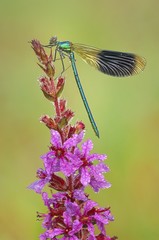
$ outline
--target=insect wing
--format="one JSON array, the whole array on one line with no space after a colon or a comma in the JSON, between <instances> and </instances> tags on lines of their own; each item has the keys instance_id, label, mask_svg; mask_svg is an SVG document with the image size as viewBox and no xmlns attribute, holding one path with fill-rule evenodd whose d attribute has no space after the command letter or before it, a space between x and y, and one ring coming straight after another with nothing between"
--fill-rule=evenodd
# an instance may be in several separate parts
<instances>
[{"instance_id":1,"label":"insect wing","mask_svg":"<svg viewBox=\"0 0 159 240\"><path fill-rule=\"evenodd\" d=\"M94 67L105 74L106 74L119 77L130 76L138 73L144 69L146 63L145 59L137 55L130 53L117 52L115 51L102 50L92 47L81 44L72 44L72 50L76 52L85 62Z\"/></svg>"}]
</instances>

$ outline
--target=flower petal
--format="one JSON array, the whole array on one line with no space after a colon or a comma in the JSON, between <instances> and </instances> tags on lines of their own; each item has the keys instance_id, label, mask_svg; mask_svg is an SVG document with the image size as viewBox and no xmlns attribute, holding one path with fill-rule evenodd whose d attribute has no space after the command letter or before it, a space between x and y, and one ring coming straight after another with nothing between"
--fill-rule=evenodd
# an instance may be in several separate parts
<instances>
[{"instance_id":1,"label":"flower petal","mask_svg":"<svg viewBox=\"0 0 159 240\"><path fill-rule=\"evenodd\" d=\"M89 153L93 148L93 144L91 140L88 140L82 144L82 155L83 153L84 157L86 157L90 154Z\"/></svg>"},{"instance_id":2,"label":"flower petal","mask_svg":"<svg viewBox=\"0 0 159 240\"><path fill-rule=\"evenodd\" d=\"M94 178L92 177L90 181L90 186L93 188L95 192L97 192L101 189L99 188L107 188L111 187L111 184L103 179L103 181L98 181Z\"/></svg>"},{"instance_id":3,"label":"flower petal","mask_svg":"<svg viewBox=\"0 0 159 240\"><path fill-rule=\"evenodd\" d=\"M74 220L73 223L73 227L71 231L70 230L69 234L72 235L78 232L82 229L83 224L78 220Z\"/></svg>"},{"instance_id":4,"label":"flower petal","mask_svg":"<svg viewBox=\"0 0 159 240\"><path fill-rule=\"evenodd\" d=\"M90 175L86 168L84 167L82 167L81 172L81 180L80 180L83 186L87 186L90 182Z\"/></svg>"},{"instance_id":5,"label":"flower petal","mask_svg":"<svg viewBox=\"0 0 159 240\"><path fill-rule=\"evenodd\" d=\"M93 153L95 154L90 154L88 158L89 161L99 160L102 161L108 158L107 157L105 154L99 154Z\"/></svg>"},{"instance_id":6,"label":"flower petal","mask_svg":"<svg viewBox=\"0 0 159 240\"><path fill-rule=\"evenodd\" d=\"M83 190L81 189L78 189L74 190L74 195L73 193L74 198L75 198L82 201L87 201L88 198L86 196Z\"/></svg>"},{"instance_id":7,"label":"flower petal","mask_svg":"<svg viewBox=\"0 0 159 240\"><path fill-rule=\"evenodd\" d=\"M88 230L91 236L94 237L95 240L94 229L94 227L92 223L90 223L86 226L88 226ZM93 238L92 237L92 239L93 239Z\"/></svg>"},{"instance_id":8,"label":"flower petal","mask_svg":"<svg viewBox=\"0 0 159 240\"><path fill-rule=\"evenodd\" d=\"M66 204L66 216L69 215L72 217L72 216L76 216L80 214L80 208L78 204L74 202L75 203L69 202Z\"/></svg>"},{"instance_id":9,"label":"flower petal","mask_svg":"<svg viewBox=\"0 0 159 240\"><path fill-rule=\"evenodd\" d=\"M84 214L88 214L86 213L88 212L93 208L98 205L97 204L97 203L91 200L89 200L85 203L84 208Z\"/></svg>"},{"instance_id":10,"label":"flower petal","mask_svg":"<svg viewBox=\"0 0 159 240\"><path fill-rule=\"evenodd\" d=\"M61 160L61 170L64 174L65 176L69 176L74 173L78 168L79 170L79 168L82 164L81 160L77 158L75 158L75 161L69 161L69 158L67 161L65 158Z\"/></svg>"},{"instance_id":11,"label":"flower petal","mask_svg":"<svg viewBox=\"0 0 159 240\"><path fill-rule=\"evenodd\" d=\"M52 130L51 131L51 142L53 146L57 147L61 147L62 145L61 137L58 131Z\"/></svg>"},{"instance_id":12,"label":"flower petal","mask_svg":"<svg viewBox=\"0 0 159 240\"><path fill-rule=\"evenodd\" d=\"M28 189L34 190L36 193L41 193L42 190L46 183L47 184L48 183L50 179L48 178L44 178L46 179L41 179L34 182L28 186Z\"/></svg>"}]
</instances>

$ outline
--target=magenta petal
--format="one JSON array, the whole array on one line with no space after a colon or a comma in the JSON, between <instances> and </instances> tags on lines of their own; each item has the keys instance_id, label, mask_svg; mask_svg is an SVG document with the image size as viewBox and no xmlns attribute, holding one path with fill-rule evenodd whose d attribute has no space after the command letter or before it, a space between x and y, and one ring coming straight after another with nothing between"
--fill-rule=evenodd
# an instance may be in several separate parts
<instances>
[{"instance_id":1,"label":"magenta petal","mask_svg":"<svg viewBox=\"0 0 159 240\"><path fill-rule=\"evenodd\" d=\"M71 154L67 154L66 159L65 158L62 160L61 161L61 170L64 174L65 176L69 176L75 172L82 164L81 160L77 158L73 155Z\"/></svg>"},{"instance_id":2,"label":"magenta petal","mask_svg":"<svg viewBox=\"0 0 159 240\"><path fill-rule=\"evenodd\" d=\"M47 237L45 233L44 233L40 235L40 240L47 240Z\"/></svg>"},{"instance_id":3,"label":"magenta petal","mask_svg":"<svg viewBox=\"0 0 159 240\"><path fill-rule=\"evenodd\" d=\"M66 205L66 216L68 216L68 215L72 217L73 216L81 215L80 214L80 208L78 204L76 203L68 202Z\"/></svg>"},{"instance_id":4,"label":"magenta petal","mask_svg":"<svg viewBox=\"0 0 159 240\"><path fill-rule=\"evenodd\" d=\"M63 214L64 222L66 226L71 226L72 224L72 219L70 214L67 213L69 212L64 212Z\"/></svg>"},{"instance_id":5,"label":"magenta petal","mask_svg":"<svg viewBox=\"0 0 159 240\"><path fill-rule=\"evenodd\" d=\"M55 236L61 235L63 232L64 231L60 228L55 228L49 232L49 230L47 231L49 234L49 238L53 238Z\"/></svg>"},{"instance_id":6,"label":"magenta petal","mask_svg":"<svg viewBox=\"0 0 159 240\"><path fill-rule=\"evenodd\" d=\"M77 144L80 144L78 143L82 142L83 139L85 134L85 131L83 131L79 134L77 134L76 139Z\"/></svg>"},{"instance_id":7,"label":"magenta petal","mask_svg":"<svg viewBox=\"0 0 159 240\"><path fill-rule=\"evenodd\" d=\"M48 206L48 201L49 197L48 199L48 193L44 192L43 191L42 196L44 203L45 206Z\"/></svg>"},{"instance_id":8,"label":"magenta petal","mask_svg":"<svg viewBox=\"0 0 159 240\"><path fill-rule=\"evenodd\" d=\"M96 179L92 178L91 179L90 184L92 188L93 188L95 192L97 192L101 189L99 188L107 188L111 187L111 184L108 182L104 180L102 181L97 181Z\"/></svg>"},{"instance_id":9,"label":"magenta petal","mask_svg":"<svg viewBox=\"0 0 159 240\"><path fill-rule=\"evenodd\" d=\"M89 184L90 180L90 175L86 168L82 167L81 172L81 184L82 182L83 186L87 186Z\"/></svg>"},{"instance_id":10,"label":"magenta petal","mask_svg":"<svg viewBox=\"0 0 159 240\"><path fill-rule=\"evenodd\" d=\"M102 161L103 161L108 158L107 157L105 154L99 154L93 153L95 154L90 154L88 158L89 161L99 160Z\"/></svg>"},{"instance_id":11,"label":"magenta petal","mask_svg":"<svg viewBox=\"0 0 159 240\"><path fill-rule=\"evenodd\" d=\"M65 176L69 177L71 174L75 172L75 171L77 169L72 167L72 163L65 161L67 160L62 160L64 161L61 161L61 170Z\"/></svg>"},{"instance_id":12,"label":"magenta petal","mask_svg":"<svg viewBox=\"0 0 159 240\"><path fill-rule=\"evenodd\" d=\"M84 190L78 189L80 190L77 189L75 190L74 191L74 196L73 194L74 198L75 198L79 200L86 201L88 200L86 199L88 199L83 191Z\"/></svg>"},{"instance_id":13,"label":"magenta petal","mask_svg":"<svg viewBox=\"0 0 159 240\"><path fill-rule=\"evenodd\" d=\"M61 137L58 131L52 130L51 131L51 142L53 146L57 147L61 147L62 145Z\"/></svg>"},{"instance_id":14,"label":"magenta petal","mask_svg":"<svg viewBox=\"0 0 159 240\"><path fill-rule=\"evenodd\" d=\"M100 172L109 172L110 170L108 166L101 162L101 163L98 164L97 167Z\"/></svg>"},{"instance_id":15,"label":"magenta petal","mask_svg":"<svg viewBox=\"0 0 159 240\"><path fill-rule=\"evenodd\" d=\"M28 186L28 190L29 189L36 191L34 192L41 193L41 191L45 185L45 184L49 182L49 179L45 178L47 179L41 179L34 182Z\"/></svg>"},{"instance_id":16,"label":"magenta petal","mask_svg":"<svg viewBox=\"0 0 159 240\"><path fill-rule=\"evenodd\" d=\"M98 181L102 181L104 180L104 176L103 174L104 172L108 172L109 170L109 168L103 163L98 164L93 166L91 166L91 176L93 177Z\"/></svg>"},{"instance_id":17,"label":"magenta petal","mask_svg":"<svg viewBox=\"0 0 159 240\"><path fill-rule=\"evenodd\" d=\"M86 158L89 154L89 153L93 148L93 144L91 140L88 140L82 144L82 153Z\"/></svg>"},{"instance_id":18,"label":"magenta petal","mask_svg":"<svg viewBox=\"0 0 159 240\"><path fill-rule=\"evenodd\" d=\"M76 146L76 142L74 138L69 138L69 139L65 141L63 145L65 149L66 147L67 149L71 147Z\"/></svg>"},{"instance_id":19,"label":"magenta petal","mask_svg":"<svg viewBox=\"0 0 159 240\"><path fill-rule=\"evenodd\" d=\"M91 200L88 200L85 205L84 208L84 212L85 214L89 211L96 206L97 206L97 203Z\"/></svg>"},{"instance_id":20,"label":"magenta petal","mask_svg":"<svg viewBox=\"0 0 159 240\"><path fill-rule=\"evenodd\" d=\"M75 220L74 222L73 220L73 229L68 233L71 235L72 235L80 231L83 225L79 220Z\"/></svg>"},{"instance_id":21,"label":"magenta petal","mask_svg":"<svg viewBox=\"0 0 159 240\"><path fill-rule=\"evenodd\" d=\"M94 232L94 227L92 223L89 223L88 226L88 230L91 236L95 237Z\"/></svg>"},{"instance_id":22,"label":"magenta petal","mask_svg":"<svg viewBox=\"0 0 159 240\"><path fill-rule=\"evenodd\" d=\"M79 240L79 238L74 235L72 236L65 236L59 239L62 240ZM54 240L53 238L52 240Z\"/></svg>"},{"instance_id":23,"label":"magenta petal","mask_svg":"<svg viewBox=\"0 0 159 240\"><path fill-rule=\"evenodd\" d=\"M96 240L96 237L91 235L89 237L88 235L88 240Z\"/></svg>"},{"instance_id":24,"label":"magenta petal","mask_svg":"<svg viewBox=\"0 0 159 240\"><path fill-rule=\"evenodd\" d=\"M100 222L104 224L108 224L109 220L108 222L108 218L107 218L104 216L103 216L100 214L95 213L94 218Z\"/></svg>"},{"instance_id":25,"label":"magenta petal","mask_svg":"<svg viewBox=\"0 0 159 240\"><path fill-rule=\"evenodd\" d=\"M49 175L53 173L53 172L57 172L60 171L60 163L59 159L56 158L55 155L54 151L51 151L47 153L45 157L43 157L44 161L44 164L47 174L49 174Z\"/></svg>"},{"instance_id":26,"label":"magenta petal","mask_svg":"<svg viewBox=\"0 0 159 240\"><path fill-rule=\"evenodd\" d=\"M97 220L97 225L102 234L106 235L104 234L106 234L105 228L105 225L101 222Z\"/></svg>"},{"instance_id":27,"label":"magenta petal","mask_svg":"<svg viewBox=\"0 0 159 240\"><path fill-rule=\"evenodd\" d=\"M64 146L65 148L69 148L75 146L73 147L77 146L77 144L81 142L83 138L83 132L79 133L81 134L75 134L70 138L64 142Z\"/></svg>"}]
</instances>

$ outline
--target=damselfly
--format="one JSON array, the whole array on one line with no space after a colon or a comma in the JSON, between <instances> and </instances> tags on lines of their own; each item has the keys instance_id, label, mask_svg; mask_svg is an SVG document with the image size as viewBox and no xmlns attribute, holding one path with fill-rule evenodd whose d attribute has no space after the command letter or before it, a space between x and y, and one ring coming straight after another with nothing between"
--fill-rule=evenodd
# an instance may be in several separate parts
<instances>
[{"instance_id":1,"label":"damselfly","mask_svg":"<svg viewBox=\"0 0 159 240\"><path fill-rule=\"evenodd\" d=\"M90 121L94 131L99 138L99 132L96 124L92 114L86 98L80 81L75 62L75 58L74 53L75 52L87 63L94 67L105 74L117 77L121 77L130 76L138 73L144 69L146 62L144 58L132 53L128 53L120 52L115 51L101 50L97 48L89 46L83 44L73 43L69 41L63 41L61 42L57 40L57 37L51 37L49 44L45 46L51 48L55 46L55 51L54 60L56 60L56 55L58 51L59 53L63 68L63 73L65 69L63 58L66 56L68 56L71 62L72 67L75 79L81 96L88 115Z\"/></svg>"}]
</instances>

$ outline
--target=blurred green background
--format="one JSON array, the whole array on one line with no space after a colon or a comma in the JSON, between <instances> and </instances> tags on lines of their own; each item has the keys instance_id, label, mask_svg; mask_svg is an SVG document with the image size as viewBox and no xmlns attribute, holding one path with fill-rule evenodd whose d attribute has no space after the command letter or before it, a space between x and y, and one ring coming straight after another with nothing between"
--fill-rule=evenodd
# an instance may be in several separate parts
<instances>
[{"instance_id":1,"label":"blurred green background","mask_svg":"<svg viewBox=\"0 0 159 240\"><path fill-rule=\"evenodd\" d=\"M40 1L7 1L1 1L0 8L0 71L1 83L0 87L1 109L1 170L0 177L1 191L0 204L1 208L0 221L0 240L19 240L38 239L39 234L43 232L40 223L36 221L36 211L43 212L44 208L40 196L26 188L35 178L36 168L43 166L39 157L47 151L50 140L49 132L39 121L39 117L43 114L53 114L51 104L43 97L36 79L43 74L41 70L36 64L37 60L28 42L35 38L46 44L52 36L57 35L60 40L68 40L98 47L103 49L133 52L145 57L148 62L144 72L131 78L113 78L100 73L83 62L77 57L77 67L88 100L100 132L101 139L97 139L91 127L77 88L71 68L65 74L67 82L63 95L68 101L68 106L76 112L76 120L82 120L86 125L87 131L86 138L91 138L94 143L94 152L105 153L109 156L107 162L112 171L105 177L112 183L112 188L95 194L89 189L90 197L103 206L110 206L116 220L107 227L109 235L117 235L120 240L159 240L159 118L159 17L158 13L159 1L155 0L106 1L102 0L83 0L77 1L73 0L63 1L56 0Z\"/></svg>"}]
</instances>

